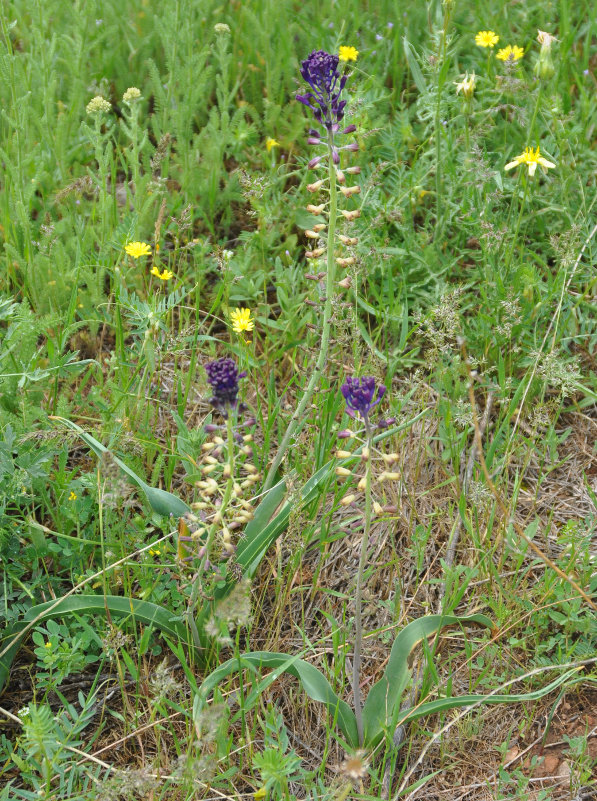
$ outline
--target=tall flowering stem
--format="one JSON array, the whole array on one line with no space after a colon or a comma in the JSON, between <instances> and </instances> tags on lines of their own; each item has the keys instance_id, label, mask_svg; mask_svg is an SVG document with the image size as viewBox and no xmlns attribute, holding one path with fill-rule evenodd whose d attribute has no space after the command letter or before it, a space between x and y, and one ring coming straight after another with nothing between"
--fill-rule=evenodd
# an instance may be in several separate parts
<instances>
[{"instance_id":1,"label":"tall flowering stem","mask_svg":"<svg viewBox=\"0 0 597 801\"><path fill-rule=\"evenodd\" d=\"M201 577L207 564L216 533L221 529L224 516L232 499L235 481L234 424L238 412L243 410L242 404L238 404L239 380L247 375L244 371L239 373L236 363L231 358L221 358L205 365L207 379L213 393L209 403L226 418L227 443L227 463L225 473L227 480L219 509L207 531L202 550L201 563L192 588L187 607L187 617L196 646L200 646L200 634L194 620L194 613L201 591Z\"/></svg>"},{"instance_id":2,"label":"tall flowering stem","mask_svg":"<svg viewBox=\"0 0 597 801\"><path fill-rule=\"evenodd\" d=\"M325 239L326 247L317 248L307 253L307 257L317 259L326 251L326 280L319 353L305 390L292 416L272 462L263 487L264 492L270 489L287 450L304 423L304 417L327 363L331 335L333 299L336 288L336 240L338 205L338 183L346 180L339 167L340 159L339 150L358 150L357 144L337 148L335 138L338 133L347 134L355 131L355 126L349 126L341 132L339 123L343 119L346 101L340 98L348 77L339 73L339 57L322 51L314 51L302 64L301 74L312 90L304 95L297 95L296 99L312 110L316 121L325 128L325 140L316 129L310 131L309 143L313 145L326 145L326 152L310 161L309 166L314 168L327 157L328 171L327 235L323 237L324 224L314 226L318 231L306 231L307 236ZM322 214L325 203L320 206L309 206L308 210L316 214ZM317 191L323 183L318 181L308 187L312 191ZM353 194L357 194L360 188L355 186ZM360 212L352 212L355 217ZM354 173L360 168L353 168Z\"/></svg>"},{"instance_id":3,"label":"tall flowering stem","mask_svg":"<svg viewBox=\"0 0 597 801\"><path fill-rule=\"evenodd\" d=\"M362 658L362 644L363 640L362 623L362 595L365 569L371 529L372 508L371 467L371 457L373 442L372 428L366 418L366 449L365 453L368 457L365 466L365 514L363 536L361 543L361 549L357 574L355 594L355 645L354 649L352 678L353 700L359 740L359 745L363 744L362 700L360 684L360 677Z\"/></svg>"},{"instance_id":4,"label":"tall flowering stem","mask_svg":"<svg viewBox=\"0 0 597 801\"><path fill-rule=\"evenodd\" d=\"M350 417L360 416L365 423L366 446L361 455L365 463L365 509L364 528L356 580L355 603L355 641L352 677L353 701L358 732L359 744L363 745L362 699L360 685L363 634L362 629L362 597L366 560L367 560L372 518L372 484L373 427L370 420L370 413L381 401L386 392L386 387L381 383L377 389L374 377L364 377L360 379L348 377L340 389L346 401L346 410Z\"/></svg>"}]
</instances>

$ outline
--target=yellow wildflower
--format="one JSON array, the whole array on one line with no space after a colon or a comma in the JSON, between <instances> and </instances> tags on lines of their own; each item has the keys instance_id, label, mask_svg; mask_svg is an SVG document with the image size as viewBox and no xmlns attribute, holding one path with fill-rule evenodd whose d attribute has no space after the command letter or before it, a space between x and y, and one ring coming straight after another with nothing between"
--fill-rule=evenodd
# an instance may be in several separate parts
<instances>
[{"instance_id":1,"label":"yellow wildflower","mask_svg":"<svg viewBox=\"0 0 597 801\"><path fill-rule=\"evenodd\" d=\"M151 275L153 275L163 281L167 281L171 279L174 274L170 271L166 269L161 273L160 272L156 265L154 265L151 271Z\"/></svg>"},{"instance_id":2,"label":"yellow wildflower","mask_svg":"<svg viewBox=\"0 0 597 801\"><path fill-rule=\"evenodd\" d=\"M475 37L475 43L479 46L485 48L492 48L496 45L499 40L499 36L492 31L487 30L478 32Z\"/></svg>"},{"instance_id":3,"label":"yellow wildflower","mask_svg":"<svg viewBox=\"0 0 597 801\"><path fill-rule=\"evenodd\" d=\"M274 147L278 147L280 146L278 141L273 138L269 137L266 140L266 148L268 153L271 152L272 148Z\"/></svg>"},{"instance_id":4,"label":"yellow wildflower","mask_svg":"<svg viewBox=\"0 0 597 801\"><path fill-rule=\"evenodd\" d=\"M48 649L52 647L52 645L51 641L47 641L44 645L45 648Z\"/></svg>"},{"instance_id":5,"label":"yellow wildflower","mask_svg":"<svg viewBox=\"0 0 597 801\"><path fill-rule=\"evenodd\" d=\"M496 55L496 58L505 62L515 62L521 59L524 55L524 51L522 47L509 45L499 50Z\"/></svg>"},{"instance_id":6,"label":"yellow wildflower","mask_svg":"<svg viewBox=\"0 0 597 801\"><path fill-rule=\"evenodd\" d=\"M237 308L229 314L232 322L232 328L234 332L240 334L244 332L251 332L254 328L254 321L251 316L251 310L247 308Z\"/></svg>"},{"instance_id":7,"label":"yellow wildflower","mask_svg":"<svg viewBox=\"0 0 597 801\"><path fill-rule=\"evenodd\" d=\"M267 795L267 790L265 786L262 786L257 790L253 793L253 797L257 800L255 801L261 801L261 799L264 799Z\"/></svg>"},{"instance_id":8,"label":"yellow wildflower","mask_svg":"<svg viewBox=\"0 0 597 801\"><path fill-rule=\"evenodd\" d=\"M359 52L355 47L351 46L339 46L339 57L340 61L348 62L349 61L356 61L358 56Z\"/></svg>"},{"instance_id":9,"label":"yellow wildflower","mask_svg":"<svg viewBox=\"0 0 597 801\"><path fill-rule=\"evenodd\" d=\"M151 249L147 243L141 242L131 242L125 246L125 252L134 259L138 259L142 256L146 256L151 254Z\"/></svg>"},{"instance_id":10,"label":"yellow wildflower","mask_svg":"<svg viewBox=\"0 0 597 801\"><path fill-rule=\"evenodd\" d=\"M152 556L159 556L161 553L160 549L158 548L155 549L151 548L149 550L149 554Z\"/></svg>"},{"instance_id":11,"label":"yellow wildflower","mask_svg":"<svg viewBox=\"0 0 597 801\"><path fill-rule=\"evenodd\" d=\"M524 152L518 156L512 161L505 166L504 170L509 170L521 164L526 164L528 168L528 172L529 176L534 176L538 164L546 174L548 169L557 167L556 165L541 156L539 145L534 151L532 147L525 148Z\"/></svg>"},{"instance_id":12,"label":"yellow wildflower","mask_svg":"<svg viewBox=\"0 0 597 801\"><path fill-rule=\"evenodd\" d=\"M68 499L69 501L73 501L77 500L77 494L73 491L71 491Z\"/></svg>"}]
</instances>

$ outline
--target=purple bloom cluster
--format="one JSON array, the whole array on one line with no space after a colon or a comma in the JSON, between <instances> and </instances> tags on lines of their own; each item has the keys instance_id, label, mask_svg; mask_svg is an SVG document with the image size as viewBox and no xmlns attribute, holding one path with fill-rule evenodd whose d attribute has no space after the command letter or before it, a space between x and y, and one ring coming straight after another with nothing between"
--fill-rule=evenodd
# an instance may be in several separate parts
<instances>
[{"instance_id":1,"label":"purple bloom cluster","mask_svg":"<svg viewBox=\"0 0 597 801\"><path fill-rule=\"evenodd\" d=\"M301 70L302 76L313 91L302 95L296 95L296 99L312 109L315 119L329 130L335 132L338 128L338 124L343 118L347 100L339 100L347 79L346 75L341 76L338 68L339 62L339 57L322 50L313 51L302 63Z\"/></svg>"},{"instance_id":2,"label":"purple bloom cluster","mask_svg":"<svg viewBox=\"0 0 597 801\"><path fill-rule=\"evenodd\" d=\"M238 380L246 376L246 372L239 373L238 368L233 359L223 357L205 365L208 381L214 393L209 402L225 416L229 407L235 408L237 404L237 397L239 389L238 384Z\"/></svg>"},{"instance_id":3,"label":"purple bloom cluster","mask_svg":"<svg viewBox=\"0 0 597 801\"><path fill-rule=\"evenodd\" d=\"M349 376L341 387L341 391L346 401L347 406L346 410L350 417L355 417L357 412L366 422L372 409L379 404L386 391L386 387L381 383L377 389L377 398L374 400L376 392L376 383L374 378L370 376L359 379Z\"/></svg>"}]
</instances>

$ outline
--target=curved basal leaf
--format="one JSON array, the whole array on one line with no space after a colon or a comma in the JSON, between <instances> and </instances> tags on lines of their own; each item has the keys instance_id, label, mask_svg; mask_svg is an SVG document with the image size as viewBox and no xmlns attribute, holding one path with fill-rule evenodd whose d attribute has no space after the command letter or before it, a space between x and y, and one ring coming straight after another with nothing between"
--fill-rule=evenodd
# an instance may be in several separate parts
<instances>
[{"instance_id":1,"label":"curved basal leaf","mask_svg":"<svg viewBox=\"0 0 597 801\"><path fill-rule=\"evenodd\" d=\"M240 667L273 668L278 676L286 672L298 678L309 698L324 704L336 722L350 746L358 747L358 735L355 715L351 708L335 694L330 684L319 670L304 660L297 657L290 657L285 653L251 652L228 661L212 672L204 681L198 690L204 696L209 695L222 680L232 673L238 671Z\"/></svg>"},{"instance_id":2,"label":"curved basal leaf","mask_svg":"<svg viewBox=\"0 0 597 801\"><path fill-rule=\"evenodd\" d=\"M145 494L150 505L155 512L163 516L171 516L179 518L191 510L184 501L171 493L161 489L151 487L138 476L127 464L111 453L111 458L120 468ZM50 418L59 421L78 434L83 441L100 457L109 451L104 445L73 422L65 418L54 416Z\"/></svg>"},{"instance_id":3,"label":"curved basal leaf","mask_svg":"<svg viewBox=\"0 0 597 801\"><path fill-rule=\"evenodd\" d=\"M560 686L578 672L579 668L573 668L539 690L521 694L479 695L475 694L437 699L429 702L425 702L406 712L403 717L399 717L396 725L428 715L446 711L454 708L476 704L487 704L510 703L538 700Z\"/></svg>"},{"instance_id":4,"label":"curved basal leaf","mask_svg":"<svg viewBox=\"0 0 597 801\"><path fill-rule=\"evenodd\" d=\"M402 695L408 683L410 676L408 661L413 649L425 639L447 626L474 624L492 628L492 621L484 615L477 615L462 617L451 615L429 615L413 621L404 627L397 636L393 644L387 666L381 679L371 688L363 708L363 718L364 740L367 745L375 746L383 737L384 733L394 731L399 713Z\"/></svg>"},{"instance_id":5,"label":"curved basal leaf","mask_svg":"<svg viewBox=\"0 0 597 801\"><path fill-rule=\"evenodd\" d=\"M0 644L0 691L7 678L11 664L23 641L32 627L32 620L37 625L49 619L75 613L110 614L115 617L130 617L144 625L153 626L173 639L187 642L189 638L186 627L182 622L172 619L172 614L166 609L150 602L118 596L90 595L75 595L56 601L50 601L32 607L4 639L4 643ZM8 645L3 644L8 640Z\"/></svg>"}]
</instances>

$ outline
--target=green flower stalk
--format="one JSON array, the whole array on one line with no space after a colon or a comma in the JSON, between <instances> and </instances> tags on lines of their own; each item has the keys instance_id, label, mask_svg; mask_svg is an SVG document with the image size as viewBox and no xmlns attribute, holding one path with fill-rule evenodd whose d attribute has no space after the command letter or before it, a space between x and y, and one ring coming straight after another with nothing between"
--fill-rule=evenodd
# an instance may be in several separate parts
<instances>
[{"instance_id":1,"label":"green flower stalk","mask_svg":"<svg viewBox=\"0 0 597 801\"><path fill-rule=\"evenodd\" d=\"M309 204L306 209L317 218L327 215L327 223L317 222L305 232L307 239L315 241L315 246L305 252L306 257L316 263L326 254L326 272L306 276L312 280L319 280L325 276L325 294L323 310L319 353L305 390L292 416L272 462L263 487L264 492L271 488L278 469L293 439L303 425L305 413L326 366L331 335L333 299L336 289L336 266L346 267L355 262L353 258L336 258L336 246L339 191L347 198L360 192L360 186L347 187L345 174L340 168L340 151L358 151L358 144L353 142L338 148L336 136L352 134L357 128L352 124L340 131L340 124L347 101L341 97L348 76L339 72L340 57L320 50L314 51L302 62L301 73L311 90L303 95L297 95L296 99L312 110L315 120L325 129L323 135L318 129L310 129L308 143L315 146L322 146L325 152L314 157L308 164L309 168L314 169L327 160L327 185L328 198L327 202ZM314 195L324 189L326 180L320 179L306 186ZM358 209L341 211L346 220L356 219L361 214ZM356 238L338 237L343 245L356 245ZM361 171L355 166L344 171L350 174ZM340 282L341 288L346 288L346 282Z\"/></svg>"},{"instance_id":2,"label":"green flower stalk","mask_svg":"<svg viewBox=\"0 0 597 801\"><path fill-rule=\"evenodd\" d=\"M354 418L358 414L365 422L366 446L361 455L365 463L365 509L364 528L356 580L355 603L355 641L352 677L353 702L358 734L359 746L363 745L364 735L362 710L363 706L360 685L363 634L362 629L362 595L366 562L368 554L372 514L372 484L371 461L373 446L373 427L370 420L370 411L379 404L386 392L386 388L382 383L377 389L374 377L365 377L361 379L349 377L340 389L347 405L347 413Z\"/></svg>"}]
</instances>

